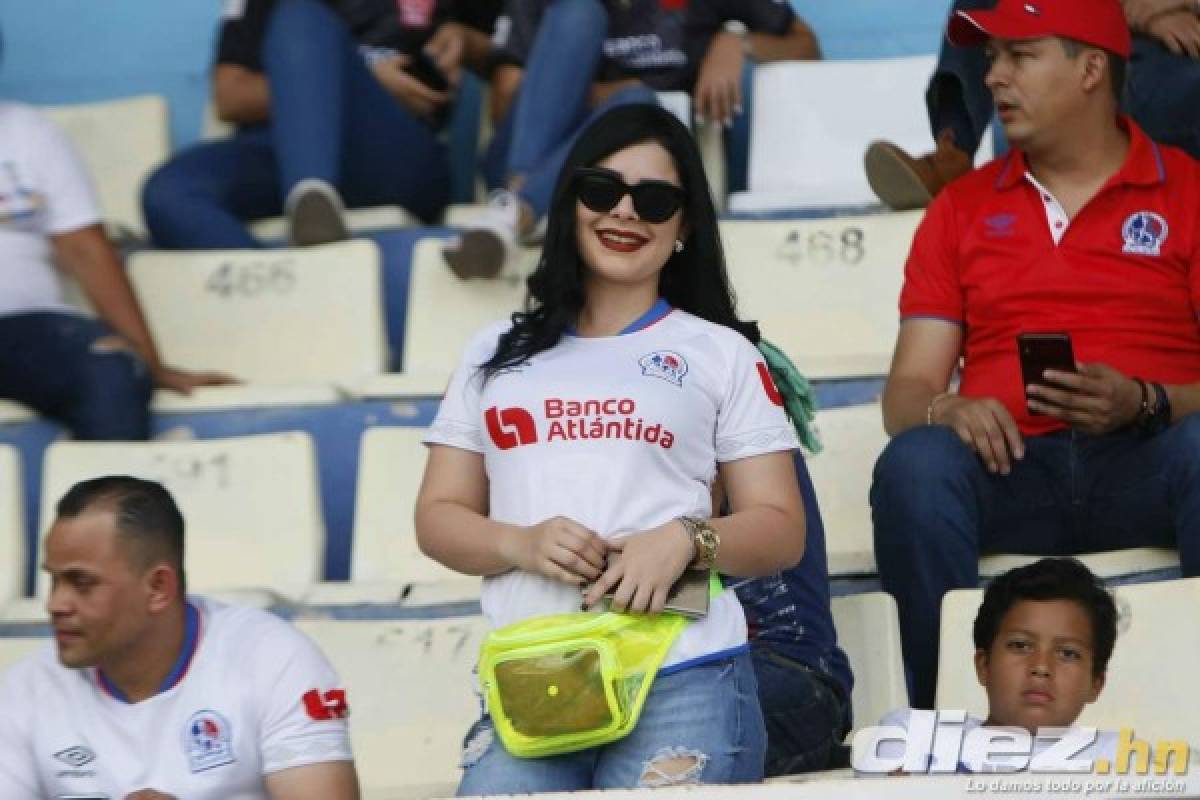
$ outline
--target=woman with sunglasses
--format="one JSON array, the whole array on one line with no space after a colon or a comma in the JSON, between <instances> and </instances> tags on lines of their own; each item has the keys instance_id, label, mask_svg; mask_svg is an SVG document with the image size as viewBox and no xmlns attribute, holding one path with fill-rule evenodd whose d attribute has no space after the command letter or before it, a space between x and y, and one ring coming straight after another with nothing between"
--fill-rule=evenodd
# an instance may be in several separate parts
<instances>
[{"instance_id":1,"label":"woman with sunglasses","mask_svg":"<svg viewBox=\"0 0 1200 800\"><path fill-rule=\"evenodd\" d=\"M670 113L649 104L615 108L592 123L574 145L556 187L542 259L529 280L529 308L479 334L469 346L426 439L431 452L415 511L421 550L454 570L485 576L480 602L491 626L500 627L534 617L601 606L610 591L613 610L658 613L669 588L690 567L739 576L769 575L798 561L804 550L804 512L790 455L799 444L757 343L758 327L738 319L725 270L714 207L693 138ZM505 750L486 715L474 726L465 744L461 794L497 794L674 784L751 782L762 778L765 738L742 607L731 589L712 598L707 615L689 625L675 640L658 673L636 728L625 738L591 749L543 758L515 758ZM732 513L713 520L711 489L719 478Z\"/></svg>"}]
</instances>

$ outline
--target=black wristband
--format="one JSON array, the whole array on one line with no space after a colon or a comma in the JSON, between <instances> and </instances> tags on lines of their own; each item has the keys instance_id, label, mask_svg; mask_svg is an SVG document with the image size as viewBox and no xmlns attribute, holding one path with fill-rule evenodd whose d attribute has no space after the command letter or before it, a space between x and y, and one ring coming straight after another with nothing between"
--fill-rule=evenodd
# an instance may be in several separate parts
<instances>
[{"instance_id":1,"label":"black wristband","mask_svg":"<svg viewBox=\"0 0 1200 800\"><path fill-rule=\"evenodd\" d=\"M1169 398L1165 389L1161 383L1151 382L1148 386L1154 388L1154 398L1153 403L1149 402L1148 398L1144 399L1144 413L1140 414L1135 426L1143 435L1150 436L1160 433L1170 426L1171 418L1171 408ZM1146 383L1138 379L1144 389L1148 388Z\"/></svg>"},{"instance_id":2,"label":"black wristband","mask_svg":"<svg viewBox=\"0 0 1200 800\"><path fill-rule=\"evenodd\" d=\"M1131 379L1137 383L1140 391L1140 407L1131 424L1140 429L1145 423L1151 412L1149 400L1149 392L1147 384L1144 380L1136 376L1131 376Z\"/></svg>"}]
</instances>

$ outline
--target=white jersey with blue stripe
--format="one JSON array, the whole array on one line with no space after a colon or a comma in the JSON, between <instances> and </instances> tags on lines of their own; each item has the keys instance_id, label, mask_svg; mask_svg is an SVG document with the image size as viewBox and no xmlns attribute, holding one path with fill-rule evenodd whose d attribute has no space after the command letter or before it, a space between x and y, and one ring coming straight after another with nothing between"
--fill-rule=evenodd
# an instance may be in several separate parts
<instances>
[{"instance_id":1,"label":"white jersey with blue stripe","mask_svg":"<svg viewBox=\"0 0 1200 800\"><path fill-rule=\"evenodd\" d=\"M346 718L346 696L332 667L310 639L267 612L192 598L198 622L193 650L185 653L171 684L154 696L129 704L95 668L71 669L60 664L53 643L13 666L0 679L0 704L6 718L0 729L0 793L4 800L43 798L120 799L143 788L190 800L266 799L265 776L282 769L352 759Z\"/></svg>"},{"instance_id":2,"label":"white jersey with blue stripe","mask_svg":"<svg viewBox=\"0 0 1200 800\"><path fill-rule=\"evenodd\" d=\"M796 448L799 444L759 350L739 333L661 304L663 313L620 335L605 337L564 336L554 347L485 381L477 367L491 356L507 322L490 327L474 338L453 378L425 442L482 453L489 482L489 514L495 520L527 527L557 516L569 518L609 540L656 528L679 516L711 517L711 489L719 463ZM484 580L481 603L490 624L499 627L532 617L580 610L579 588L516 569ZM733 590L726 590L710 604L709 615L687 627L663 662L668 667L744 646L747 634L744 613Z\"/></svg>"}]
</instances>

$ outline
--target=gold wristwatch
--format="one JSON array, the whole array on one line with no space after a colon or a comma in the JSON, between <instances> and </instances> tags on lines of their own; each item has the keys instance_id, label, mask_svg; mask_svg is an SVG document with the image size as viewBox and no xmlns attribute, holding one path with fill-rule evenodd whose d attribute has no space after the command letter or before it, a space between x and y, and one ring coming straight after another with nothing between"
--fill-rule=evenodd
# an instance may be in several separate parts
<instances>
[{"instance_id":1,"label":"gold wristwatch","mask_svg":"<svg viewBox=\"0 0 1200 800\"><path fill-rule=\"evenodd\" d=\"M707 520L694 517L684 516L679 518L692 539L696 555L690 567L697 570L710 570L715 564L720 544L720 536Z\"/></svg>"}]
</instances>

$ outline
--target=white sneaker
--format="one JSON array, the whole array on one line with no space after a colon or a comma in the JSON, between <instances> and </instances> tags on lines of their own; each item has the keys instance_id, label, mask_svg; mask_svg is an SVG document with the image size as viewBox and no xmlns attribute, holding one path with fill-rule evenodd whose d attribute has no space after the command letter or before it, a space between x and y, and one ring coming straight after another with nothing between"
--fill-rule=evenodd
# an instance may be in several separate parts
<instances>
[{"instance_id":1,"label":"white sneaker","mask_svg":"<svg viewBox=\"0 0 1200 800\"><path fill-rule=\"evenodd\" d=\"M344 218L344 208L342 200L336 189L325 180L310 178L298 182L289 193L285 205L287 221L288 241L291 246L307 246L341 241L350 237Z\"/></svg>"},{"instance_id":2,"label":"white sneaker","mask_svg":"<svg viewBox=\"0 0 1200 800\"><path fill-rule=\"evenodd\" d=\"M515 257L518 243L518 229L521 199L514 193L508 190L498 189L489 194L487 207L467 225L461 235L448 241L443 250L443 255L448 265L460 279L481 278L493 278L500 274Z\"/></svg>"}]
</instances>

